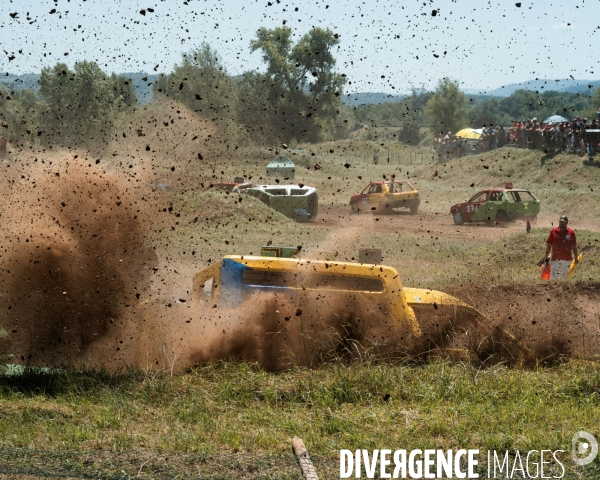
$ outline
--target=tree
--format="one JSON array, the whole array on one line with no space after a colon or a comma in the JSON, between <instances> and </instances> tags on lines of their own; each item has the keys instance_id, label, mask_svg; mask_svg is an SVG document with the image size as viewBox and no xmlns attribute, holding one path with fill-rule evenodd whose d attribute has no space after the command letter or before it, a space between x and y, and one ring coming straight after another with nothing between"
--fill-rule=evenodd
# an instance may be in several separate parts
<instances>
[{"instance_id":1,"label":"tree","mask_svg":"<svg viewBox=\"0 0 600 480\"><path fill-rule=\"evenodd\" d=\"M334 121L331 126L330 132L332 140L339 140L347 138L355 124L356 120L353 109L347 106L342 104L339 109L339 113L337 113Z\"/></svg>"},{"instance_id":2,"label":"tree","mask_svg":"<svg viewBox=\"0 0 600 480\"><path fill-rule=\"evenodd\" d=\"M424 125L425 117L425 110L427 102L429 101L433 94L430 92L428 92L423 88L418 89L413 87L411 90L411 95L409 105L409 107L412 112L416 122L421 126Z\"/></svg>"},{"instance_id":3,"label":"tree","mask_svg":"<svg viewBox=\"0 0 600 480\"><path fill-rule=\"evenodd\" d=\"M10 91L0 85L0 124L2 128L0 132L0 137L7 138L11 143L22 146L25 141L31 141L37 130L38 112L41 101L35 92L29 89Z\"/></svg>"},{"instance_id":4,"label":"tree","mask_svg":"<svg viewBox=\"0 0 600 480\"><path fill-rule=\"evenodd\" d=\"M120 77L109 78L95 62L82 61L75 64L72 72L65 63L58 63L52 68L47 67L42 70L39 80L40 92L46 107L41 113L40 123L46 139L51 136L58 137L62 143L96 143L103 140L110 135L115 115L134 101L135 95L125 84L127 80Z\"/></svg>"},{"instance_id":5,"label":"tree","mask_svg":"<svg viewBox=\"0 0 600 480\"><path fill-rule=\"evenodd\" d=\"M593 108L598 109L600 109L600 87L597 87L594 92L592 98L592 100Z\"/></svg>"},{"instance_id":6,"label":"tree","mask_svg":"<svg viewBox=\"0 0 600 480\"><path fill-rule=\"evenodd\" d=\"M408 112L402 120L402 127L399 133L399 141L407 144L417 145L423 137L420 130L420 126L415 115Z\"/></svg>"},{"instance_id":7,"label":"tree","mask_svg":"<svg viewBox=\"0 0 600 480\"><path fill-rule=\"evenodd\" d=\"M299 141L316 141L332 137L336 118L339 113L341 105L340 97L346 80L345 76L333 72L336 63L331 51L333 47L339 43L339 36L328 29L313 28L294 45L292 41L292 30L287 27L280 27L272 30L262 28L257 31L256 39L251 41L251 51L261 50L263 60L267 65L265 76L265 82L269 87L266 109L274 114L268 120L267 131L271 132L273 141L289 142L293 138Z\"/></svg>"},{"instance_id":8,"label":"tree","mask_svg":"<svg viewBox=\"0 0 600 480\"><path fill-rule=\"evenodd\" d=\"M208 43L204 42L200 47L182 55L182 64L176 65L172 73L166 76L161 76L155 86L155 91L165 94L180 101L193 110L224 125L229 124L236 115L237 94L234 81L228 75L217 52L212 49Z\"/></svg>"},{"instance_id":9,"label":"tree","mask_svg":"<svg viewBox=\"0 0 600 480\"><path fill-rule=\"evenodd\" d=\"M433 96L429 100L426 105L426 115L429 117L433 132L438 133L456 132L465 126L467 118L467 100L463 92L460 91L458 81L453 81L447 78L444 78L439 80Z\"/></svg>"},{"instance_id":10,"label":"tree","mask_svg":"<svg viewBox=\"0 0 600 480\"><path fill-rule=\"evenodd\" d=\"M432 98L432 94L422 89L413 88L410 98L406 99L402 104L403 110L401 122L402 128L399 134L399 141L406 143L411 143L414 145L419 143L423 137L420 128L423 124L427 102Z\"/></svg>"},{"instance_id":11,"label":"tree","mask_svg":"<svg viewBox=\"0 0 600 480\"><path fill-rule=\"evenodd\" d=\"M470 127L481 128L485 126L505 124L503 111L501 110L499 101L495 96L476 103L468 110L469 122Z\"/></svg>"},{"instance_id":12,"label":"tree","mask_svg":"<svg viewBox=\"0 0 600 480\"><path fill-rule=\"evenodd\" d=\"M113 90L113 94L116 108L120 111L123 111L136 105L137 105L137 97L132 79L124 76L112 73L110 80Z\"/></svg>"},{"instance_id":13,"label":"tree","mask_svg":"<svg viewBox=\"0 0 600 480\"><path fill-rule=\"evenodd\" d=\"M276 136L276 128L269 119L275 116L276 112L269 101L270 89L270 84L267 75L251 71L243 73L237 80L236 83L238 95L237 114L237 120L246 130L249 137L254 141L258 143L266 143Z\"/></svg>"}]
</instances>

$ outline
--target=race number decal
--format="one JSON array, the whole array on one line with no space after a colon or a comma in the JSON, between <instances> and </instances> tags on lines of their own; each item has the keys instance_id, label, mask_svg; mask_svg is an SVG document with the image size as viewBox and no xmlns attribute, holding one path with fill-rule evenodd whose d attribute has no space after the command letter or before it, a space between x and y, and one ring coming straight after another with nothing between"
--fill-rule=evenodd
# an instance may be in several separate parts
<instances>
[{"instance_id":1,"label":"race number decal","mask_svg":"<svg viewBox=\"0 0 600 480\"><path fill-rule=\"evenodd\" d=\"M467 205L466 211L468 212L466 213L476 212L477 210L477 206L475 205Z\"/></svg>"}]
</instances>

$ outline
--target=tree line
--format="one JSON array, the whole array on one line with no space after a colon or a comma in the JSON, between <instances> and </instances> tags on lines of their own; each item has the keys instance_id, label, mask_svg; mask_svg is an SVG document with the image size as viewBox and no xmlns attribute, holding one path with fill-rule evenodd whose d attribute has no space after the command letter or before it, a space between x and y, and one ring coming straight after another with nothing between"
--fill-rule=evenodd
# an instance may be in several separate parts
<instances>
[{"instance_id":1,"label":"tree line","mask_svg":"<svg viewBox=\"0 0 600 480\"><path fill-rule=\"evenodd\" d=\"M206 43L185 54L169 74L159 76L153 87L155 96L165 95L181 102L197 113L216 122L225 129L237 128L246 140L264 144L299 142L314 142L345 137L353 126L341 101L346 76L335 72L335 60L332 50L339 42L339 36L328 29L313 28L295 43L291 28L282 27L273 29L260 28L250 46L251 51L260 51L266 72L248 71L237 77L230 76L217 52ZM64 62L43 69L38 80L38 92L28 89L12 91L0 86L0 121L4 130L0 135L17 144L33 140L67 145L104 142L112 135L117 117L138 105L132 80L123 76L108 75L94 62L83 61L75 64L72 71Z\"/></svg>"},{"instance_id":2,"label":"tree line","mask_svg":"<svg viewBox=\"0 0 600 480\"><path fill-rule=\"evenodd\" d=\"M111 134L116 116L135 106L137 101L134 87L130 79L113 74L109 76L94 62L82 61L75 64L72 71L65 63L57 63L53 68L47 67L42 70L38 80L39 88L37 93L31 89L9 90L5 87L0 87L0 117L3 130L0 135L15 144L38 140L42 143L72 145L76 144L101 141Z\"/></svg>"},{"instance_id":3,"label":"tree line","mask_svg":"<svg viewBox=\"0 0 600 480\"><path fill-rule=\"evenodd\" d=\"M473 102L468 111L469 122L477 128L491 124L496 125L508 125L515 121L520 121L536 117L541 121L546 118L555 115L560 115L572 121L576 116L588 117L591 121L596 115L596 111L600 106L600 87L588 94L553 91L546 91L542 93L521 89L504 98L494 98L484 97Z\"/></svg>"},{"instance_id":4,"label":"tree line","mask_svg":"<svg viewBox=\"0 0 600 480\"><path fill-rule=\"evenodd\" d=\"M295 42L290 27L260 28L250 43L250 51L261 53L265 71L248 71L236 77L229 75L218 53L206 43L184 54L169 74L160 75L153 85L154 96L164 95L181 102L200 115L214 121L227 131L237 131L238 140L266 144L313 142L345 138L356 124L375 126L400 126L399 141L414 143L422 139L422 126L429 126L433 133L456 131L466 126L477 127L493 124L506 124L514 120L560 114L571 118L577 115L590 116L600 104L600 88L592 95L548 91L543 93L520 90L505 98L469 96L460 90L458 82L447 78L440 79L434 91L413 88L412 93L396 102L350 107L341 102L347 80L345 75L336 72L333 51L340 41L339 36L328 29L313 28ZM30 89L14 91L0 86L0 136L18 144L35 141L68 145L105 142L113 135L116 118L129 112L138 104L132 80L121 75L107 74L94 62L82 61L75 64L72 70L64 63L44 68L39 76L37 93Z\"/></svg>"},{"instance_id":5,"label":"tree line","mask_svg":"<svg viewBox=\"0 0 600 480\"><path fill-rule=\"evenodd\" d=\"M251 51L259 51L266 68L264 73L249 71L236 78L229 76L219 56L207 43L183 56L182 60L169 75L162 75L155 85L155 93L164 94L179 100L195 111L224 124L237 124L243 128L249 138L259 143L315 142L346 137L350 127L343 113L344 107L340 99L346 80L345 75L334 72L336 62L332 50L339 42L339 36L328 29L313 28L294 44L291 29L287 27L271 29L260 28L250 44Z\"/></svg>"},{"instance_id":6,"label":"tree line","mask_svg":"<svg viewBox=\"0 0 600 480\"><path fill-rule=\"evenodd\" d=\"M373 126L392 126L401 127L400 136L401 141L411 141L418 140L419 127L428 126L434 134L455 132L465 127L479 128L492 125L510 125L515 121L537 117L540 121L552 115L561 115L572 121L577 115L591 119L596 117L596 111L600 106L600 87L588 94L552 91L547 91L542 93L521 89L504 98L467 95L459 89L459 81L443 78L438 83L433 92L413 89L412 94L399 101L374 105L365 105L355 109L355 117L361 123Z\"/></svg>"}]
</instances>

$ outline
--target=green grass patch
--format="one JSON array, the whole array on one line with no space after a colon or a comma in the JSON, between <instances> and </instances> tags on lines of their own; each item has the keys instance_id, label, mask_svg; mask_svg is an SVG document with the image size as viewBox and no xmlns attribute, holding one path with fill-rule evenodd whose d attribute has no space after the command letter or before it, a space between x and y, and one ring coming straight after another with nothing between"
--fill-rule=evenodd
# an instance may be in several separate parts
<instances>
[{"instance_id":1,"label":"green grass patch","mask_svg":"<svg viewBox=\"0 0 600 480\"><path fill-rule=\"evenodd\" d=\"M188 191L181 194L173 195L165 202L171 207L165 207L162 220L154 226L147 240L161 255L184 260L208 260L231 254L259 254L261 247L270 241L277 245L304 246L317 244L327 232L313 229L288 218L252 197L245 195L228 194L216 191Z\"/></svg>"},{"instance_id":2,"label":"green grass patch","mask_svg":"<svg viewBox=\"0 0 600 480\"><path fill-rule=\"evenodd\" d=\"M47 455L58 458L71 457L71 463L86 458L91 450L98 453L95 462L77 464L78 472L108 473L98 459L113 459L127 475L135 475L142 462L131 459L166 455L187 474L193 474L194 465L210 465L235 458L242 465L256 464L261 457L266 462L264 476L269 474L269 459L280 455L288 463L291 436L301 436L323 472L336 473L339 449L414 448L455 449L459 447L501 451L562 449L569 453L572 434L582 429L599 436L600 412L597 405L600 394L600 370L597 364L573 361L556 367L527 370L508 369L498 365L482 371L469 365L440 362L419 366L362 363L327 365L314 370L296 370L280 374L269 374L251 365L224 363L199 367L186 374L174 376L134 371L119 375L91 372L26 370L22 375L0 376L0 449L13 454L4 457L5 465L31 465L32 458ZM34 452L18 461L18 452ZM64 465L54 465L56 472L65 473ZM281 476L249 478L295 478ZM598 472L597 460L592 471Z\"/></svg>"},{"instance_id":3,"label":"green grass patch","mask_svg":"<svg viewBox=\"0 0 600 480\"><path fill-rule=\"evenodd\" d=\"M487 244L478 239L469 238L468 232L461 238L446 238L433 233L373 232L364 235L359 241L359 246L377 245L382 251L384 263L392 266L398 270L405 285L413 287L438 288L471 282L482 284L523 284L542 283L537 262L545 255L545 243L549 233L549 229L535 228L529 233L518 232ZM581 281L598 282L600 278L600 264L598 260L600 249L600 233L584 230L577 230L579 250L583 255L583 261L578 267L576 273L569 281ZM489 228L493 227L472 225L465 228Z\"/></svg>"}]
</instances>

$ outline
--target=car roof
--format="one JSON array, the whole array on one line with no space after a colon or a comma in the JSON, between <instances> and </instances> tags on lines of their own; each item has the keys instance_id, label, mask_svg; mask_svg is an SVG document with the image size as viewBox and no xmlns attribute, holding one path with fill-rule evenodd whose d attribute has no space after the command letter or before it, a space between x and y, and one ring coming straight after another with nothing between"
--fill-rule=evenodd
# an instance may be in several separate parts
<instances>
[{"instance_id":1,"label":"car roof","mask_svg":"<svg viewBox=\"0 0 600 480\"><path fill-rule=\"evenodd\" d=\"M510 188L510 189L499 187L491 187L489 188L485 188L479 191L478 193L486 192L490 191L497 192L505 192L516 191L516 192L523 191L528 192L530 191L526 189Z\"/></svg>"},{"instance_id":2,"label":"car roof","mask_svg":"<svg viewBox=\"0 0 600 480\"><path fill-rule=\"evenodd\" d=\"M247 190L261 191L267 194L274 190L300 190L304 192L303 195L306 195L316 191L316 188L308 185L288 184L259 184L248 188ZM292 196L298 196L296 195L289 195Z\"/></svg>"},{"instance_id":3,"label":"car roof","mask_svg":"<svg viewBox=\"0 0 600 480\"><path fill-rule=\"evenodd\" d=\"M406 180L387 180L385 181L374 181L369 183L372 184L382 184L399 183L408 183L408 181Z\"/></svg>"}]
</instances>

